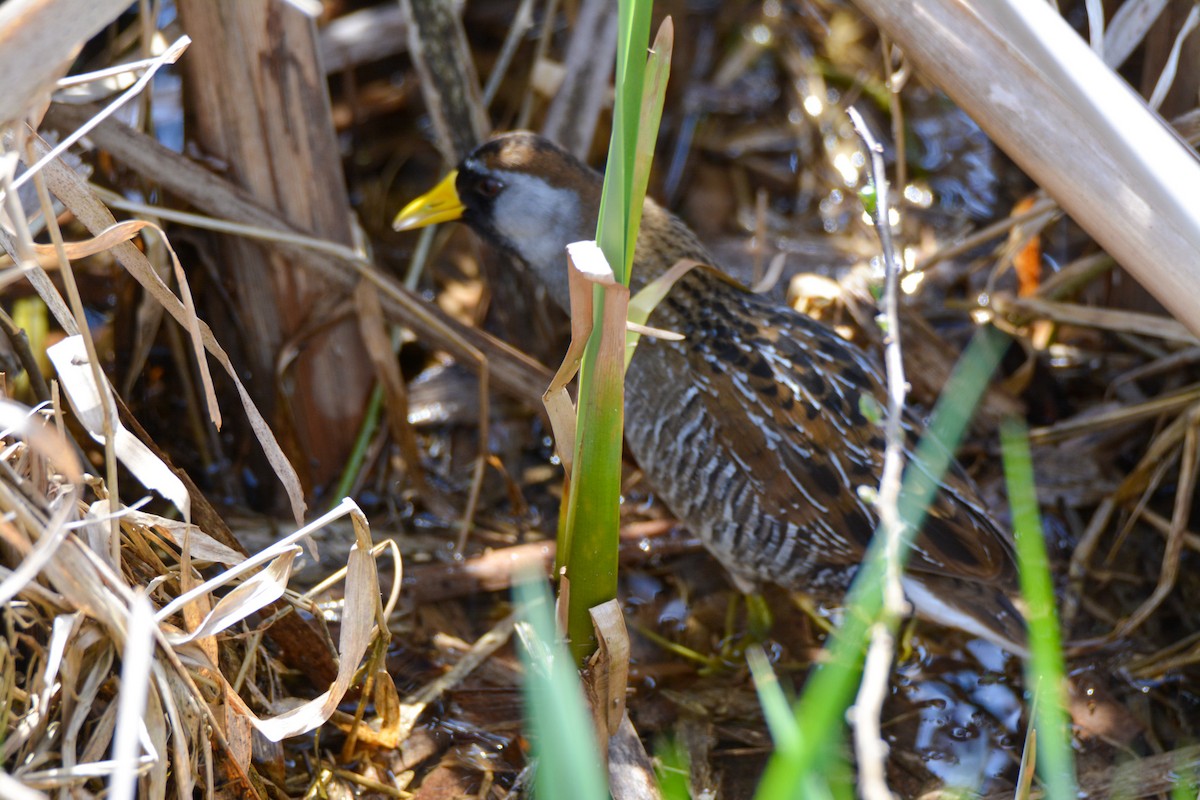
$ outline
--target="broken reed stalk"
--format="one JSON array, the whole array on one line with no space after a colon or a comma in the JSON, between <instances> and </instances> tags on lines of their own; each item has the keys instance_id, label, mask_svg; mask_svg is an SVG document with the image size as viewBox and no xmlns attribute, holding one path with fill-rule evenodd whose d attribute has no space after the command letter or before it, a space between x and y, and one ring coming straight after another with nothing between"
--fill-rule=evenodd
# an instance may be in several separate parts
<instances>
[{"instance_id":1,"label":"broken reed stalk","mask_svg":"<svg viewBox=\"0 0 1200 800\"><path fill-rule=\"evenodd\" d=\"M570 587L566 619L572 653L581 663L595 648L590 609L616 597L619 512L624 396L625 331L626 311L606 309L616 293L596 286L594 291L594 327L581 362L576 444L564 523L560 531L559 551ZM596 240L627 300L629 277L664 96L669 62L671 27L665 21L651 51L649 71L642 47L648 39L652 2L631 0L620 5L616 91L613 131L602 196Z\"/></svg>"},{"instance_id":2,"label":"broken reed stalk","mask_svg":"<svg viewBox=\"0 0 1200 800\"><path fill-rule=\"evenodd\" d=\"M1110 69L1050 6L1037 0L998 0L994 3L970 4L955 0L854 0L886 32L925 77L942 88L1031 177L1061 204L1063 209L1185 325L1200 336L1200 269L1193 255L1200 250L1200 167L1191 153L1123 79Z\"/></svg>"}]
</instances>

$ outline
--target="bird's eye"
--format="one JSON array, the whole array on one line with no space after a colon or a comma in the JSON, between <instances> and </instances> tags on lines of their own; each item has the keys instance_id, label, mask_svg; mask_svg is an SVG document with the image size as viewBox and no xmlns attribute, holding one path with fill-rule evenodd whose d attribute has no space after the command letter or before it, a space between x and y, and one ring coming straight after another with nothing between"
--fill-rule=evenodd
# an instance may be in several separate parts
<instances>
[{"instance_id":1,"label":"bird's eye","mask_svg":"<svg viewBox=\"0 0 1200 800\"><path fill-rule=\"evenodd\" d=\"M490 199L496 197L505 186L498 178L488 176L481 179L477 185L477 193L483 197Z\"/></svg>"}]
</instances>

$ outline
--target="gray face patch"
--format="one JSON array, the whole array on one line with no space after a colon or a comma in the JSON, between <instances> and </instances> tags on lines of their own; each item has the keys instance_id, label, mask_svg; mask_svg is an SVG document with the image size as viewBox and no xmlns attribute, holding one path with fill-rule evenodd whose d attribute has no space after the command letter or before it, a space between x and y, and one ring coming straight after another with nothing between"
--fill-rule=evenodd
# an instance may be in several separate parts
<instances>
[{"instance_id":1,"label":"gray face patch","mask_svg":"<svg viewBox=\"0 0 1200 800\"><path fill-rule=\"evenodd\" d=\"M497 234L511 243L520 243L519 252L544 283L554 300L565 308L569 306L567 283L567 259L565 249L567 243L594 237L594 230L580 230L581 221L578 195L569 189L553 187L541 179L524 173L499 172L506 187L493 206L492 221Z\"/></svg>"}]
</instances>

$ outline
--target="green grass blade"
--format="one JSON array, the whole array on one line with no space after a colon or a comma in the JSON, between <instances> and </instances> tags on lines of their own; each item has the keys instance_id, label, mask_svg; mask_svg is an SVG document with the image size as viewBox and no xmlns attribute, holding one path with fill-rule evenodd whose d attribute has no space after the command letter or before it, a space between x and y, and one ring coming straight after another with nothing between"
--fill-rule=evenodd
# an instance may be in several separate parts
<instances>
[{"instance_id":1,"label":"green grass blade","mask_svg":"<svg viewBox=\"0 0 1200 800\"><path fill-rule=\"evenodd\" d=\"M663 800L690 800L689 780L689 761L687 752L676 740L662 739L655 748L655 770L657 781Z\"/></svg>"},{"instance_id":2,"label":"green grass blade","mask_svg":"<svg viewBox=\"0 0 1200 800\"><path fill-rule=\"evenodd\" d=\"M619 3L622 17L618 49L617 93L614 108L614 130L621 135L619 156L623 166L619 188L621 198L619 226L622 232L622 247L618 256L614 252L613 263L619 280L627 285L629 280L627 267L631 260L636 232L629 227L630 211L634 202L634 178L639 125L645 82L646 62L646 47L649 41L652 2L631 0Z\"/></svg>"},{"instance_id":3,"label":"green grass blade","mask_svg":"<svg viewBox=\"0 0 1200 800\"><path fill-rule=\"evenodd\" d=\"M595 288L600 314L582 359L579 381L576 450L567 511L568 551L564 562L570 587L567 606L567 631L572 653L581 664L595 648L594 635L589 609L616 597L619 535L619 507L623 435L625 308L609 302L601 288Z\"/></svg>"},{"instance_id":4,"label":"green grass blade","mask_svg":"<svg viewBox=\"0 0 1200 800\"><path fill-rule=\"evenodd\" d=\"M792 752L800 750L802 733L792 713L791 705L787 699L766 655L760 647L755 646L747 649L745 653L767 726L777 749Z\"/></svg>"},{"instance_id":5,"label":"green grass blade","mask_svg":"<svg viewBox=\"0 0 1200 800\"><path fill-rule=\"evenodd\" d=\"M535 785L537 797L543 800L568 797L583 800L607 800L609 794L590 714L587 709L579 679L569 655L558 642L552 611L552 600L541 576L531 576L516 585L514 591L520 619L517 630L524 647L520 648L525 674L524 690L529 728L532 737L534 754L538 761Z\"/></svg>"},{"instance_id":6,"label":"green grass blade","mask_svg":"<svg viewBox=\"0 0 1200 800\"><path fill-rule=\"evenodd\" d=\"M635 139L628 210L624 268L625 282L628 285L634 254L634 247L638 233L664 104L673 47L673 25L669 16L660 27L644 71L641 102L635 118Z\"/></svg>"},{"instance_id":7,"label":"green grass blade","mask_svg":"<svg viewBox=\"0 0 1200 800\"><path fill-rule=\"evenodd\" d=\"M627 296L616 308L616 292L594 288L594 327L580 365L576 447L564 529L560 537L570 589L567 606L567 625L571 651L581 663L595 648L589 609L616 596L616 589L624 393L623 388ZM652 3L647 0L623 0L620 4L616 98L612 136L598 222L597 241L620 283L627 286L632 257L669 66L670 38L653 57L648 79L646 49ZM655 129L638 132L641 119L653 120ZM651 83L649 110L642 107L647 81ZM639 168L638 143L646 151ZM635 190L635 176L641 179Z\"/></svg>"},{"instance_id":8,"label":"green grass blade","mask_svg":"<svg viewBox=\"0 0 1200 800\"><path fill-rule=\"evenodd\" d=\"M1195 800L1198 796L1198 788L1194 765L1183 762L1175 770L1175 779L1172 789L1171 796L1172 800Z\"/></svg>"},{"instance_id":9,"label":"green grass blade","mask_svg":"<svg viewBox=\"0 0 1200 800\"><path fill-rule=\"evenodd\" d=\"M1001 437L1005 477L1009 494L1018 559L1021 590L1028 607L1030 658L1026 666L1026 690L1036 692L1039 698L1034 711L1034 726L1037 731L1037 773L1050 798L1076 798L1076 783L1068 713L1065 674L1053 582L1051 578L1034 483L1032 461L1026 429L1023 422L1009 418L1002 426Z\"/></svg>"},{"instance_id":10,"label":"green grass blade","mask_svg":"<svg viewBox=\"0 0 1200 800\"><path fill-rule=\"evenodd\" d=\"M643 99L646 65L645 48L648 43L652 1L622 0L619 4L618 43L615 88L614 118L601 201L597 237L597 241L611 264L619 282L628 285L629 278L627 266L631 261L636 232L630 230L629 222L634 193L633 189L639 124Z\"/></svg>"}]
</instances>

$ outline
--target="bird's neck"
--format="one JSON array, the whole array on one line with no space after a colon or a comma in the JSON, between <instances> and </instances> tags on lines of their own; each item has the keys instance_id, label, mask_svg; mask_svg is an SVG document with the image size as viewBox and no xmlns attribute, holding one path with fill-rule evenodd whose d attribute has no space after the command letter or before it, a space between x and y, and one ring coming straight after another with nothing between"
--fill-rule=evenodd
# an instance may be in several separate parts
<instances>
[{"instance_id":1,"label":"bird's neck","mask_svg":"<svg viewBox=\"0 0 1200 800\"><path fill-rule=\"evenodd\" d=\"M649 199L645 204L629 282L631 292L635 294L683 258L706 264L713 264L711 256L693 232L680 220ZM539 274L551 299L566 311L570 308L568 269L565 253L553 263L530 264L533 271Z\"/></svg>"}]
</instances>

